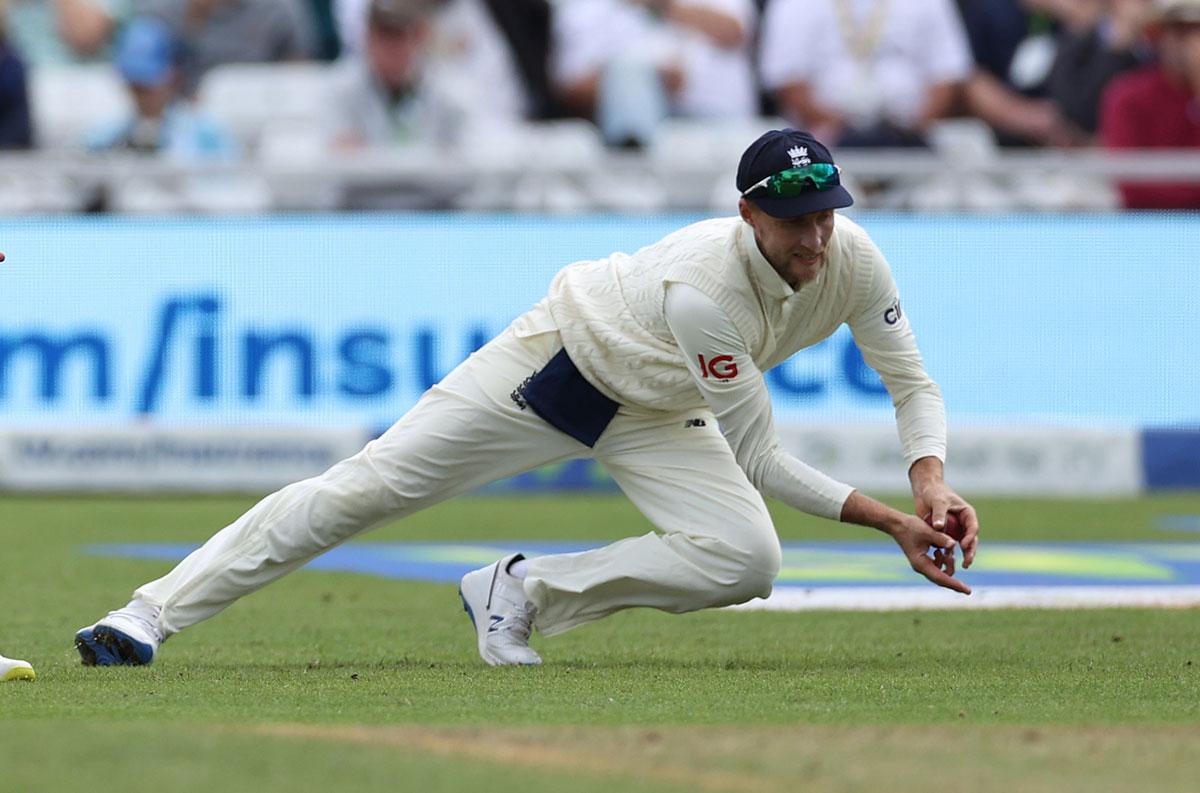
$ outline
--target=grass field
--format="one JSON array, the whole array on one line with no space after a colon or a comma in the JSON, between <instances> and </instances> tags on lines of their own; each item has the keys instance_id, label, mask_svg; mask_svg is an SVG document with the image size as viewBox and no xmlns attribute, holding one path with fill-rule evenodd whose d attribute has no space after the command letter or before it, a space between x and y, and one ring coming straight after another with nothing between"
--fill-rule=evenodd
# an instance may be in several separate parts
<instances>
[{"instance_id":1,"label":"grass field","mask_svg":"<svg viewBox=\"0 0 1200 793\"><path fill-rule=\"evenodd\" d=\"M547 661L540 669L488 669L476 657L472 632L451 585L393 581L346 573L300 571L171 640L149 668L85 669L70 644L74 630L124 602L134 586L164 573L169 564L84 555L81 546L99 542L199 542L253 503L249 498L0 497L0 651L34 662L37 682L0 684L0 791L58 791L93 785L155 791L457 790L522 791L880 791L1188 791L1200 788L1200 614L1195 610L1147 610L842 613L703 612L680 617L635 610L536 645ZM368 535L370 540L607 540L646 530L646 522L621 498L461 499ZM1200 494L1093 502L978 500L987 540L1200 540L1157 527L1160 514L1200 514ZM780 511L775 511L783 539L870 539L870 532Z\"/></svg>"}]
</instances>

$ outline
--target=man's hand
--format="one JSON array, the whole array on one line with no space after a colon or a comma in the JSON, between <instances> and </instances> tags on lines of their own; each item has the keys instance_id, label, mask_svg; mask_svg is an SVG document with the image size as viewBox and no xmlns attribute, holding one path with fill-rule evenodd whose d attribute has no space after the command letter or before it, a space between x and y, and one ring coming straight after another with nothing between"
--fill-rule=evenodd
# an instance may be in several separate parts
<instances>
[{"instance_id":1,"label":"man's hand","mask_svg":"<svg viewBox=\"0 0 1200 793\"><path fill-rule=\"evenodd\" d=\"M930 515L933 528L939 530L945 526L947 513L956 514L964 530L964 535L959 544L962 548L964 569L970 567L973 562L978 545L979 523L975 509L951 489L943 480L943 467L941 461L934 457L927 457L916 461L910 469L909 474L914 500L915 513L920 516ZM953 553L951 548L950 569L953 574Z\"/></svg>"},{"instance_id":2,"label":"man's hand","mask_svg":"<svg viewBox=\"0 0 1200 793\"><path fill-rule=\"evenodd\" d=\"M897 522L888 532L901 548L913 569L935 584L968 595L972 592L967 585L953 577L955 570L954 551L955 541L949 536L931 528L914 516L902 515L902 520ZM936 548L932 558L927 554L930 547Z\"/></svg>"},{"instance_id":3,"label":"man's hand","mask_svg":"<svg viewBox=\"0 0 1200 793\"><path fill-rule=\"evenodd\" d=\"M928 526L920 518L900 512L854 490L843 505L841 516L842 521L876 528L886 533L896 541L914 570L936 584L964 594L970 594L971 589L954 577L954 540L947 535ZM928 554L930 546L936 549L932 559Z\"/></svg>"}]
</instances>

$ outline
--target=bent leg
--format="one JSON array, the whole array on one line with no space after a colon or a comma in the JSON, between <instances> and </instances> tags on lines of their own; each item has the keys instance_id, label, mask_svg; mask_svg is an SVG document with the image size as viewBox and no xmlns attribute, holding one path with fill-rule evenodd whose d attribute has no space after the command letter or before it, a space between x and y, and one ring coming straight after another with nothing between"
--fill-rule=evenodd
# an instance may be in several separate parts
<instances>
[{"instance_id":1,"label":"bent leg","mask_svg":"<svg viewBox=\"0 0 1200 793\"><path fill-rule=\"evenodd\" d=\"M159 626L167 636L214 615L239 598L263 586L358 533L388 519L399 518L497 479L587 452L585 447L549 426L530 411L521 409L504 393L483 388L471 374L471 367L488 367L488 382L504 385L496 368L513 367L514 385L527 375L525 356L530 345L507 336L498 348L485 348L439 386L432 388L404 418L357 454L337 464L322 475L287 486L266 498L191 554L167 575L140 588L134 596L161 607Z\"/></svg>"},{"instance_id":2,"label":"bent leg","mask_svg":"<svg viewBox=\"0 0 1200 793\"><path fill-rule=\"evenodd\" d=\"M710 413L706 415L706 427L685 427L686 416L652 419L618 416L595 449L598 456L624 491L661 532L623 540L597 550L531 559L525 583L526 594L539 609L535 624L543 634L553 635L628 607L646 606L677 613L738 603L769 594L782 560L779 543L762 497L745 477Z\"/></svg>"}]
</instances>

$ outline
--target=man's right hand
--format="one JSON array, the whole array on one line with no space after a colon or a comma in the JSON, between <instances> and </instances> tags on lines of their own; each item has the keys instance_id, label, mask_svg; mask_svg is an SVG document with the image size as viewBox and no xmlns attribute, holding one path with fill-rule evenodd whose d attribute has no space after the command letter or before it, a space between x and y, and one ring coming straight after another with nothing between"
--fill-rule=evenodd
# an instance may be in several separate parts
<instances>
[{"instance_id":1,"label":"man's right hand","mask_svg":"<svg viewBox=\"0 0 1200 793\"><path fill-rule=\"evenodd\" d=\"M900 547L913 569L937 585L968 595L972 592L969 587L952 576L955 570L954 551L956 544L952 538L928 526L920 518L896 510L857 491L853 491L844 504L841 515L841 521L877 528L892 537ZM927 555L930 547L936 548L933 557Z\"/></svg>"},{"instance_id":2,"label":"man's right hand","mask_svg":"<svg viewBox=\"0 0 1200 793\"><path fill-rule=\"evenodd\" d=\"M888 532L901 548L913 569L935 584L967 595L971 594L970 588L959 580L953 577L955 570L955 541L949 536L931 528L918 518L901 513L902 520ZM930 546L936 549L932 558L927 554Z\"/></svg>"}]
</instances>

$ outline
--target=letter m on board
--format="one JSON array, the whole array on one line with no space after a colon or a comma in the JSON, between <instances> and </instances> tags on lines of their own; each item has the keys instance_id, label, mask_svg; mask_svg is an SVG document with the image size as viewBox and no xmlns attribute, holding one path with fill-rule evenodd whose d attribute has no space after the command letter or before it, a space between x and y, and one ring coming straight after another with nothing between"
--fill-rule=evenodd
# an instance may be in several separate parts
<instances>
[{"instance_id":1,"label":"letter m on board","mask_svg":"<svg viewBox=\"0 0 1200 793\"><path fill-rule=\"evenodd\" d=\"M0 399L7 398L10 373L18 368L13 363L20 360L29 360L38 376L38 396L45 401L56 400L60 394L63 372L69 359L90 364L91 395L97 399L107 399L111 394L109 348L107 340L94 333L80 333L70 337L56 340L43 333L30 333L19 337L0 336Z\"/></svg>"}]
</instances>

